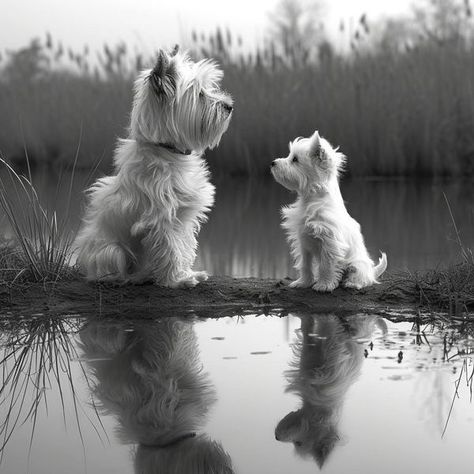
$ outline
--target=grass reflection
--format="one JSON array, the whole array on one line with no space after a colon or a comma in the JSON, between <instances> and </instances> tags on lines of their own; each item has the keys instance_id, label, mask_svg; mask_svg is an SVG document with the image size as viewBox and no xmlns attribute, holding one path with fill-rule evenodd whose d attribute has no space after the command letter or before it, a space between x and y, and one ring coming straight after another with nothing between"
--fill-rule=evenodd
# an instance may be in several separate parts
<instances>
[{"instance_id":1,"label":"grass reflection","mask_svg":"<svg viewBox=\"0 0 474 474\"><path fill-rule=\"evenodd\" d=\"M78 360L80 371L88 385L88 378L78 354L73 338L81 326L80 319L48 318L40 315L33 320L7 321L0 322L0 346L1 356L0 363L2 378L0 390L0 407L5 415L0 425L0 462L3 457L5 448L16 430L23 424L27 423L31 425L29 444L29 452L33 443L37 423L41 408L47 412L50 406L48 402L48 393L52 397L59 396L60 404L65 425L70 423L69 412L72 408L73 418L83 446L84 442L82 431L84 416L92 424L100 438L104 435L102 424L94 405L95 419L89 418L79 400L75 385L77 374L73 374L72 361Z\"/></svg>"}]
</instances>

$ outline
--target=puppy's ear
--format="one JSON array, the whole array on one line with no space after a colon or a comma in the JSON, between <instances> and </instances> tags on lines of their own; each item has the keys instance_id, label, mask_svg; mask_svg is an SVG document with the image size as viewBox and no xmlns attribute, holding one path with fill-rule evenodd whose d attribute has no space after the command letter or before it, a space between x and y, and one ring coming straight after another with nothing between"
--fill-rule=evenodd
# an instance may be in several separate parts
<instances>
[{"instance_id":1,"label":"puppy's ear","mask_svg":"<svg viewBox=\"0 0 474 474\"><path fill-rule=\"evenodd\" d=\"M321 470L327 460L329 456L334 449L339 440L339 437L336 428L332 426L328 427L322 427L319 438L315 441L311 449L313 457L318 465Z\"/></svg>"},{"instance_id":2,"label":"puppy's ear","mask_svg":"<svg viewBox=\"0 0 474 474\"><path fill-rule=\"evenodd\" d=\"M175 60L162 50L160 50L157 61L149 76L150 82L156 94L160 97L171 97L174 93L176 89L177 74Z\"/></svg>"},{"instance_id":3,"label":"puppy's ear","mask_svg":"<svg viewBox=\"0 0 474 474\"><path fill-rule=\"evenodd\" d=\"M175 55L177 54L179 50L179 46L177 43L171 51L170 54L171 57L177 56Z\"/></svg>"},{"instance_id":4,"label":"puppy's ear","mask_svg":"<svg viewBox=\"0 0 474 474\"><path fill-rule=\"evenodd\" d=\"M321 146L321 140L318 131L315 131L311 137L310 136L309 154L312 158L318 156Z\"/></svg>"}]
</instances>

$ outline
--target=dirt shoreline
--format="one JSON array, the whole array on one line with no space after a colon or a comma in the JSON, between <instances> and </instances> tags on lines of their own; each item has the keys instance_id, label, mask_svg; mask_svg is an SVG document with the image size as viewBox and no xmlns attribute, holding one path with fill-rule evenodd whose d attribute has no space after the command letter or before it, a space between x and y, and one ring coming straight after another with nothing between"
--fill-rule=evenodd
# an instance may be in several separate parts
<instances>
[{"instance_id":1,"label":"dirt shoreline","mask_svg":"<svg viewBox=\"0 0 474 474\"><path fill-rule=\"evenodd\" d=\"M136 286L114 286L86 282L80 279L50 283L32 283L12 286L0 285L0 317L78 316L157 317L164 315L214 317L242 314L272 314L282 316L292 312L333 313L340 314L357 312L384 315L402 315L406 317L424 313L444 312L440 309L422 303L415 284L389 274L380 284L359 291L339 288L332 293L322 294L309 289L292 289L288 287L289 280L220 277L215 276L191 289L172 289L155 286L151 284Z\"/></svg>"}]
</instances>

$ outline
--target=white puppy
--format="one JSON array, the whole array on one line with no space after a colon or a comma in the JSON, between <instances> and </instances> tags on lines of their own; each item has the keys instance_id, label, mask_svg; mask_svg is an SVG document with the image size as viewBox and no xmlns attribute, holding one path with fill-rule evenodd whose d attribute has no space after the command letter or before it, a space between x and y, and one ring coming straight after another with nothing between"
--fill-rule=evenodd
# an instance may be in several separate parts
<instances>
[{"instance_id":1,"label":"white puppy","mask_svg":"<svg viewBox=\"0 0 474 474\"><path fill-rule=\"evenodd\" d=\"M115 174L98 180L89 190L89 201L83 224L77 239L79 267L89 280L128 282L140 282L152 279L156 284L173 287L193 286L207 278L206 272L192 272L197 246L196 235L214 201L214 188L210 182L207 167L201 156L206 148L216 146L228 126L232 110L232 99L218 87L223 74L212 61L205 60L194 63L184 54L179 54L176 49L172 54L161 51L154 69L142 71L135 83L135 92L128 139L119 141L114 158Z\"/></svg>"},{"instance_id":2,"label":"white puppy","mask_svg":"<svg viewBox=\"0 0 474 474\"><path fill-rule=\"evenodd\" d=\"M299 275L298 279L290 284L291 287L312 287L315 291L326 292L332 291L341 283L346 287L359 289L377 283L377 279L387 268L387 256L383 252L377 266L371 259L365 246L360 226L347 212L339 188L338 177L346 158L343 154L332 148L328 141L320 137L317 131L309 138L298 138L289 144L290 152L288 157L273 160L271 170L275 180L290 190L297 192L298 197L295 203L282 209L283 223Z\"/></svg>"}]
</instances>

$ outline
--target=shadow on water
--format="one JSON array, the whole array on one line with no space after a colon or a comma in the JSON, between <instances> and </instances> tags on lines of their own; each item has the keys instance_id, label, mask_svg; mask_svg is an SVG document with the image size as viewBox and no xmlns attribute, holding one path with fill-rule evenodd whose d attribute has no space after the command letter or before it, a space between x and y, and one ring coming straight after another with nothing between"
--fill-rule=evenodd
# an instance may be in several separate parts
<instances>
[{"instance_id":1,"label":"shadow on water","mask_svg":"<svg viewBox=\"0 0 474 474\"><path fill-rule=\"evenodd\" d=\"M223 473L242 472L233 466L231 455L237 466L252 465L252 459L243 459L236 448L226 449L238 427L226 426L225 441L208 421L217 401L225 403L215 386L223 383L211 377L208 366L217 363L216 355L206 364L201 352L210 345L201 329L208 326L211 343L231 339L239 325L248 325L253 334L252 324L262 324L269 328L276 325L287 328L288 357L274 357L273 361L284 360L279 369L286 381L285 391L298 399L298 407L288 413L283 402L279 402L272 413L276 425L274 436L279 443L272 445L272 431L264 432L265 442L275 457L282 456L281 443L292 443L298 456L289 464L294 472L312 472L298 469L298 457L308 458L325 470L329 460L337 457L337 446L344 445L340 427L342 418L348 416L344 408L348 395L361 377L366 359L392 361L401 369L409 369L410 377L418 372L439 370L441 366L453 371L457 378L448 411L444 410L443 429L438 436L445 435L454 404L461 396L460 383L467 384L470 394L473 387L473 356L474 324L413 321L398 323L376 316L357 314L344 317L331 314L297 313L284 318L247 316L206 320L192 316L188 318L160 318L152 320L87 318L12 320L0 320L0 333L2 381L0 396L2 462L8 461L8 443L16 443L15 431L29 428L29 449L48 432L35 429L41 411L60 412L66 426L72 425L79 434L86 463L90 463L85 444L100 439L104 448L112 442L132 446L134 473ZM270 345L273 350L249 352L269 358L280 347L260 331L260 346ZM249 390L270 397L258 378L251 378ZM268 401L255 397L252 401L257 411L268 410ZM228 343L227 350L238 351L243 342ZM416 359L423 346L429 348L425 359ZM218 324L223 336L216 337L212 324ZM121 466L114 472L130 472ZM238 385L243 398L246 387ZM17 466L18 460L10 460L10 465ZM402 367L412 357L412 365ZM259 431L258 421L251 429ZM237 357L222 357L226 362ZM400 380L407 375L402 370Z\"/></svg>"}]
</instances>

